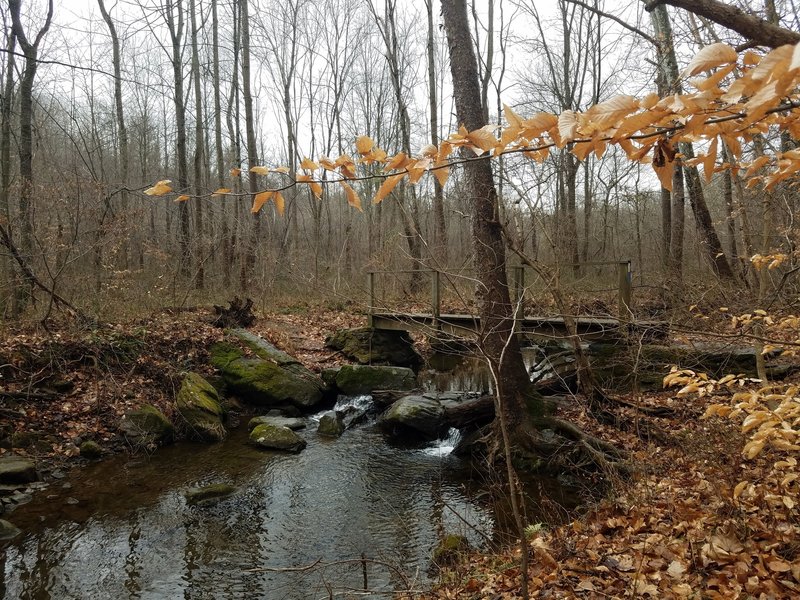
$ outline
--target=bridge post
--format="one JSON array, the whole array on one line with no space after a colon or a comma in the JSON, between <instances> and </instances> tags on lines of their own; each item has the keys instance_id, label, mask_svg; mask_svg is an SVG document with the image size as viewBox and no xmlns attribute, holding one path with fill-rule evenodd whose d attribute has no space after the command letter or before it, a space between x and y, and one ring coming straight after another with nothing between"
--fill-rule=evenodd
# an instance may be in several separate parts
<instances>
[{"instance_id":1,"label":"bridge post","mask_svg":"<svg viewBox=\"0 0 800 600\"><path fill-rule=\"evenodd\" d=\"M368 309L367 324L369 328L374 328L375 297L375 273L371 271L367 273L367 280L369 296L368 303Z\"/></svg>"},{"instance_id":2,"label":"bridge post","mask_svg":"<svg viewBox=\"0 0 800 600\"><path fill-rule=\"evenodd\" d=\"M432 308L432 314L433 326L436 331L439 331L441 326L440 321L441 312L440 281L440 272L437 270L433 270L432 273L431 294Z\"/></svg>"},{"instance_id":3,"label":"bridge post","mask_svg":"<svg viewBox=\"0 0 800 600\"><path fill-rule=\"evenodd\" d=\"M631 260L618 262L618 280L619 284L618 295L618 316L621 322L629 320L632 314L631 308L632 298L632 279Z\"/></svg>"}]
</instances>

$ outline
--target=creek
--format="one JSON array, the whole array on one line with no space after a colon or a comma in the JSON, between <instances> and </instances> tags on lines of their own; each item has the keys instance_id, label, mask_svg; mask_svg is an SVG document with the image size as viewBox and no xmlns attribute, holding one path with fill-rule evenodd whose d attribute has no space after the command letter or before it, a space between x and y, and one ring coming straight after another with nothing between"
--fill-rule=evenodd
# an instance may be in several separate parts
<instances>
[{"instance_id":1,"label":"creek","mask_svg":"<svg viewBox=\"0 0 800 600\"><path fill-rule=\"evenodd\" d=\"M248 444L246 426L235 428L225 442L212 445L184 443L160 449L151 456L119 456L72 471L66 478L54 482L8 516L24 533L0 550L0 599L165 598L249 598L301 600L332 597L385 598L389 590L423 586L431 577L431 555L439 540L450 533L465 535L475 547L486 547L487 540L506 541L511 531L507 503L485 490L497 486L465 460L450 454L459 432L431 444L409 447L390 444L370 421L347 430L339 439L319 437L312 416L306 429L299 431L309 445L297 456L263 451ZM538 479L527 482L527 523L552 522L565 515L552 507L574 506L576 497L553 480ZM187 505L184 493L187 488L225 482L236 487L234 495L203 504ZM428 374L427 386L450 387L439 375ZM368 402L368 397L340 398L339 405ZM369 593L364 592L365 573Z\"/></svg>"}]
</instances>

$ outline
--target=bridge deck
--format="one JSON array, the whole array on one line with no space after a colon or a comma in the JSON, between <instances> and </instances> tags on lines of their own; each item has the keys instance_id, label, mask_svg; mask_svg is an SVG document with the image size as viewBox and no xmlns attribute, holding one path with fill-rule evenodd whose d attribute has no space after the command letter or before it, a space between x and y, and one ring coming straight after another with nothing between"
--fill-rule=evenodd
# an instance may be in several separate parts
<instances>
[{"instance_id":1,"label":"bridge deck","mask_svg":"<svg viewBox=\"0 0 800 600\"><path fill-rule=\"evenodd\" d=\"M376 312L369 316L370 326L379 329L393 329L410 330L433 334L438 331L461 337L474 337L480 328L480 318L474 315L462 314L442 314L438 316L422 313L402 313ZM621 323L618 319L610 317L582 316L575 318L578 336L588 340L600 340L606 338L617 338L626 334L645 335L654 338L666 336L667 326L666 322L641 320ZM527 316L519 320L519 330L522 335L564 338L568 333L563 317L541 316Z\"/></svg>"}]
</instances>

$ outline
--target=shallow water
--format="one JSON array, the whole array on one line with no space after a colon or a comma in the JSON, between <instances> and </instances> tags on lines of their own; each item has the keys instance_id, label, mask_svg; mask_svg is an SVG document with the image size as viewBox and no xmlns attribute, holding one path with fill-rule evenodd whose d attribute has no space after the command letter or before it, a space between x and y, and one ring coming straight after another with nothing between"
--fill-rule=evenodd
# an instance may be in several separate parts
<instances>
[{"instance_id":1,"label":"shallow water","mask_svg":"<svg viewBox=\"0 0 800 600\"><path fill-rule=\"evenodd\" d=\"M420 448L392 447L371 424L349 430L339 439L319 438L312 420L308 429L301 431L309 446L297 456L266 452L246 444L246 428L237 429L226 442L214 445L182 444L161 449L149 458L119 457L75 471L67 480L55 483L7 517L26 532L0 553L0 597L5 599L88 598L246 598L287 599L387 597L388 590L422 584L427 578L432 550L444 534L465 534L476 547L503 534L504 510L480 490L487 484L463 461L449 454L455 437ZM185 488L217 482L231 483L238 488L234 496L204 505L187 506L183 494ZM528 514L529 523L547 519L534 512ZM371 593L364 594L364 568ZM547 494L559 496L562 490L551 487ZM531 487L536 505L537 484ZM305 570L285 571L313 565Z\"/></svg>"}]
</instances>

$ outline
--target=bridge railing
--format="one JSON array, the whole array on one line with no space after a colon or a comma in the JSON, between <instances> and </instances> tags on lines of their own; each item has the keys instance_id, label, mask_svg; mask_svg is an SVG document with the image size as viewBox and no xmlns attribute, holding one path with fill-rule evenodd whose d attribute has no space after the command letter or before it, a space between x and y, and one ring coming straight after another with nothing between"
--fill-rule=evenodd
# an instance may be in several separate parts
<instances>
[{"instance_id":1,"label":"bridge railing","mask_svg":"<svg viewBox=\"0 0 800 600\"><path fill-rule=\"evenodd\" d=\"M416 271L406 270L397 270L389 271L373 270L367 272L368 306L368 325L373 326L372 316L380 311L378 279L381 275L394 277L414 273L428 275L430 279L430 297L429 301L430 313L435 323L442 314L444 291L449 291L466 307L473 298L471 293L457 289L459 282L465 285L474 287L475 275L467 276L471 269L439 269L423 268ZM633 288L633 276L630 259L617 261L595 261L576 264L559 265L560 268L571 267L615 267L615 274L613 278L607 275L603 279L608 285L602 291L616 291L617 303L617 316L622 320L629 320L632 316ZM523 266L510 266L508 276L512 301L521 302L529 288L526 279L526 273L531 268Z\"/></svg>"}]
</instances>

